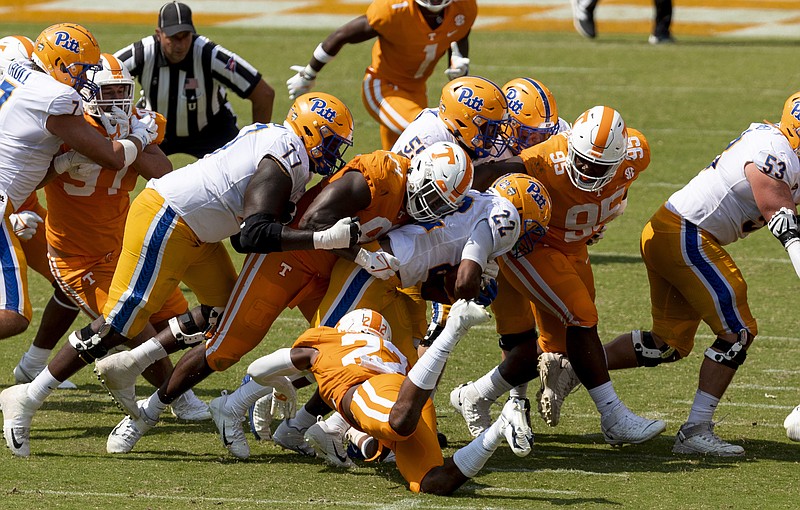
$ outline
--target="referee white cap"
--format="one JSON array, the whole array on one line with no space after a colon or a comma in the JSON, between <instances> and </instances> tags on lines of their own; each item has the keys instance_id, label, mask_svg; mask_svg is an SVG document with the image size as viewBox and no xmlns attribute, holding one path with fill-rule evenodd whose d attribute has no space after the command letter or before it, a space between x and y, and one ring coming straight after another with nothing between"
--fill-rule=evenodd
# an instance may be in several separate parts
<instances>
[{"instance_id":1,"label":"referee white cap","mask_svg":"<svg viewBox=\"0 0 800 510\"><path fill-rule=\"evenodd\" d=\"M188 5L179 2L173 1L162 6L159 12L158 27L166 36L170 37L181 32L196 32L192 20L192 12Z\"/></svg>"}]
</instances>

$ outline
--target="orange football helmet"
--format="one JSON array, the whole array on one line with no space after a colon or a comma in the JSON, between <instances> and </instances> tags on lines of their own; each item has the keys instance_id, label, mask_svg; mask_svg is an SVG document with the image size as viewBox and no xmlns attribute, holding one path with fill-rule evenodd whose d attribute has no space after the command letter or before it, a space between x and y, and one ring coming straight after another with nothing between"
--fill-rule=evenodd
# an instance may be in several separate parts
<instances>
[{"instance_id":1,"label":"orange football helmet","mask_svg":"<svg viewBox=\"0 0 800 510\"><path fill-rule=\"evenodd\" d=\"M91 100L86 102L86 110L90 115L98 117L104 112L108 112L114 107L120 107L129 117L132 113L134 98L134 82L130 73L120 60L113 55L102 52L100 61L101 69L94 74L94 82L99 88L98 94ZM121 98L107 89L103 90L105 86L115 86L120 84L125 88Z\"/></svg>"},{"instance_id":2,"label":"orange football helmet","mask_svg":"<svg viewBox=\"0 0 800 510\"><path fill-rule=\"evenodd\" d=\"M80 93L85 102L91 100L99 89L87 75L88 72L100 70L100 48L95 38L87 29L80 25L72 23L61 23L46 28L37 38L34 44L32 59L36 65L56 80L73 88Z\"/></svg>"},{"instance_id":3,"label":"orange football helmet","mask_svg":"<svg viewBox=\"0 0 800 510\"><path fill-rule=\"evenodd\" d=\"M476 158L497 157L501 155L507 144L504 132L508 122L508 104L502 90L495 84L487 79L475 76L465 76L451 81L444 86L441 96L438 115L457 140L472 151Z\"/></svg>"},{"instance_id":4,"label":"orange football helmet","mask_svg":"<svg viewBox=\"0 0 800 510\"><path fill-rule=\"evenodd\" d=\"M539 81L528 78L516 78L505 84L502 89L508 102L509 118L509 148L516 154L527 148L547 140L550 136L558 132L559 124L558 110L555 99L549 89Z\"/></svg>"},{"instance_id":5,"label":"orange football helmet","mask_svg":"<svg viewBox=\"0 0 800 510\"><path fill-rule=\"evenodd\" d=\"M600 189L613 179L616 171L627 155L627 130L621 115L614 109L604 106L595 106L582 114L576 120L568 137L568 175L572 183L579 189L590 192Z\"/></svg>"},{"instance_id":6,"label":"orange football helmet","mask_svg":"<svg viewBox=\"0 0 800 510\"><path fill-rule=\"evenodd\" d=\"M387 320L378 312L373 310L364 308L365 309L357 309L347 313L340 319L336 326L337 331L348 333L364 333L373 335L379 337L385 342L392 342L392 332L391 327Z\"/></svg>"},{"instance_id":7,"label":"orange football helmet","mask_svg":"<svg viewBox=\"0 0 800 510\"><path fill-rule=\"evenodd\" d=\"M782 116L780 122L779 128L789 141L793 150L800 156L800 90L791 95L786 101L783 108Z\"/></svg>"},{"instance_id":8,"label":"orange football helmet","mask_svg":"<svg viewBox=\"0 0 800 510\"><path fill-rule=\"evenodd\" d=\"M33 52L33 42L27 37L19 35L13 35L0 38L0 79L4 74L6 69L9 64L15 61L21 61L30 60Z\"/></svg>"},{"instance_id":9,"label":"orange football helmet","mask_svg":"<svg viewBox=\"0 0 800 510\"><path fill-rule=\"evenodd\" d=\"M530 253L539 239L545 235L551 216L552 203L548 191L537 179L525 174L516 173L503 176L496 180L490 188L495 193L507 199L512 203L519 213L521 224L519 239L512 249L510 255L517 259Z\"/></svg>"},{"instance_id":10,"label":"orange football helmet","mask_svg":"<svg viewBox=\"0 0 800 510\"><path fill-rule=\"evenodd\" d=\"M300 95L291 106L286 118L286 125L292 129L303 141L313 167L314 172L324 175L331 175L345 164L343 156L346 151L353 143L353 134L354 124L351 112L343 102L330 94L315 92Z\"/></svg>"}]
</instances>

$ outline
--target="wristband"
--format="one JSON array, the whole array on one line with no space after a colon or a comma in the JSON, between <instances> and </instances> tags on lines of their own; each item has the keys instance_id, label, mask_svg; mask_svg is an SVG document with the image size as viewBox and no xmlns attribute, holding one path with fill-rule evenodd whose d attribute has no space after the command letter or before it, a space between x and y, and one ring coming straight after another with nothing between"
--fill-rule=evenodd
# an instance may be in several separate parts
<instances>
[{"instance_id":1,"label":"wristband","mask_svg":"<svg viewBox=\"0 0 800 510\"><path fill-rule=\"evenodd\" d=\"M326 52L323 47L321 42L315 49L313 53L313 57L321 63L326 64L332 61L335 57L335 55L331 55Z\"/></svg>"},{"instance_id":2,"label":"wristband","mask_svg":"<svg viewBox=\"0 0 800 510\"><path fill-rule=\"evenodd\" d=\"M785 248L789 256L798 277L800 277L800 240L795 239L789 242Z\"/></svg>"},{"instance_id":3,"label":"wristband","mask_svg":"<svg viewBox=\"0 0 800 510\"><path fill-rule=\"evenodd\" d=\"M315 79L317 75L317 71L312 68L309 63L300 73L301 77L302 77L310 81Z\"/></svg>"},{"instance_id":4,"label":"wristband","mask_svg":"<svg viewBox=\"0 0 800 510\"><path fill-rule=\"evenodd\" d=\"M134 142L128 139L124 139L116 141L123 146L124 152L124 156L125 160L124 167L128 167L135 161L139 154L139 150L134 143Z\"/></svg>"}]
</instances>

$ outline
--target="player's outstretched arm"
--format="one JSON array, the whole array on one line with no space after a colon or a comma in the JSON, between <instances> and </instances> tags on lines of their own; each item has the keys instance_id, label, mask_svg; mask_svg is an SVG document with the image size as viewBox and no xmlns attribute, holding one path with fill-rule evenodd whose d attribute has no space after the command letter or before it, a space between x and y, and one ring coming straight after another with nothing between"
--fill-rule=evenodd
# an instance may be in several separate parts
<instances>
[{"instance_id":1,"label":"player's outstretched arm","mask_svg":"<svg viewBox=\"0 0 800 510\"><path fill-rule=\"evenodd\" d=\"M138 174L146 179L151 179L158 178L172 171L173 167L171 162L157 144L150 144L141 152L133 164L133 168Z\"/></svg>"},{"instance_id":2,"label":"player's outstretched arm","mask_svg":"<svg viewBox=\"0 0 800 510\"><path fill-rule=\"evenodd\" d=\"M119 170L128 166L135 160L142 148L142 142L138 138L126 139L113 142L105 138L86 122L83 117L72 115L50 115L46 122L46 126L49 131L59 137L69 146L77 152L84 155L103 167L114 170Z\"/></svg>"}]
</instances>

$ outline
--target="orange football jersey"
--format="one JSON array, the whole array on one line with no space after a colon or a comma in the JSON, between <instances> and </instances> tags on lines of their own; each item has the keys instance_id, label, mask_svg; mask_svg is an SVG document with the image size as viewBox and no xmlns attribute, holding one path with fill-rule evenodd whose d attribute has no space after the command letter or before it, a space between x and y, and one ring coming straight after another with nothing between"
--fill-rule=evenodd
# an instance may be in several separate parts
<instances>
[{"instance_id":1,"label":"orange football jersey","mask_svg":"<svg viewBox=\"0 0 800 510\"><path fill-rule=\"evenodd\" d=\"M567 172L568 165L567 156L568 150L567 133L561 133L552 137L546 141L522 151L520 156L526 168L527 173L541 181L549 192L553 203L552 214L547 233L541 242L554 247L565 253L575 253L585 245L587 239L600 229L617 212L621 202L627 195L627 191L631 184L650 163L650 148L643 134L633 128L628 128L628 151L626 159L617 170L613 179L601 189L595 192L582 191L573 185Z\"/></svg>"},{"instance_id":2,"label":"orange football jersey","mask_svg":"<svg viewBox=\"0 0 800 510\"><path fill-rule=\"evenodd\" d=\"M321 397L330 404L338 405L348 389L386 371L363 365L365 357L382 364L392 372L405 375L408 369L408 361L391 342L384 342L379 336L363 333L343 333L334 328L321 326L307 330L294 342L293 347L310 347L318 350L319 354L311 370L318 384Z\"/></svg>"},{"instance_id":3,"label":"orange football jersey","mask_svg":"<svg viewBox=\"0 0 800 510\"><path fill-rule=\"evenodd\" d=\"M49 213L46 219L47 243L65 255L100 256L117 251L121 247L125 223L130 202L129 193L134 189L138 175L131 167L123 171L104 169L96 171L85 177L75 176L65 173L57 176L45 186L45 194ZM105 128L86 112L83 118L103 135L107 136ZM163 116L155 112L159 133L158 139L163 139L165 124ZM137 112L140 117L151 112Z\"/></svg>"},{"instance_id":4,"label":"orange football jersey","mask_svg":"<svg viewBox=\"0 0 800 510\"><path fill-rule=\"evenodd\" d=\"M477 16L477 0L455 0L441 12L444 18L440 26L432 30L423 16L417 3L412 0L374 0L368 8L366 14L369 24L380 35L372 48L371 70L378 76L399 85L403 85L412 82L426 81L433 71L437 62L449 49L451 42L460 40L467 36Z\"/></svg>"}]
</instances>

